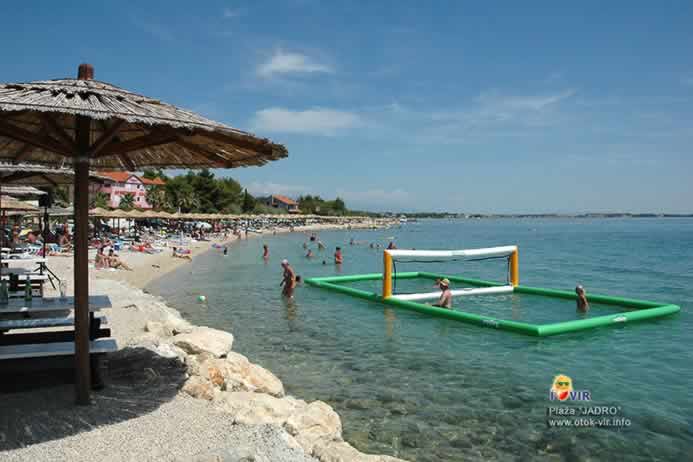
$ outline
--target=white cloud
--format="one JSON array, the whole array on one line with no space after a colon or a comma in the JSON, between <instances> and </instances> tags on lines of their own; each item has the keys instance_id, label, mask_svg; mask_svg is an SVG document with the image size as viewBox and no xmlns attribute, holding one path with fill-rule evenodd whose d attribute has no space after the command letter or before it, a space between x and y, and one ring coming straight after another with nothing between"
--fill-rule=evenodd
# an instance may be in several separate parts
<instances>
[{"instance_id":1,"label":"white cloud","mask_svg":"<svg viewBox=\"0 0 693 462\"><path fill-rule=\"evenodd\" d=\"M329 136L335 135L339 132L360 125L361 119L356 113L324 108L315 108L303 111L294 111L283 108L275 107L257 111L251 122L252 129L259 132L275 132L306 134Z\"/></svg>"},{"instance_id":2,"label":"white cloud","mask_svg":"<svg viewBox=\"0 0 693 462\"><path fill-rule=\"evenodd\" d=\"M226 19L231 19L240 16L240 10L228 8L224 8L223 13L223 17Z\"/></svg>"},{"instance_id":3,"label":"white cloud","mask_svg":"<svg viewBox=\"0 0 693 462\"><path fill-rule=\"evenodd\" d=\"M270 78L276 75L297 74L328 73L335 72L331 66L321 63L315 61L306 55L300 53L286 52L278 49L268 60L260 65L257 69L257 74L263 78Z\"/></svg>"},{"instance_id":4,"label":"white cloud","mask_svg":"<svg viewBox=\"0 0 693 462\"><path fill-rule=\"evenodd\" d=\"M576 91L571 89L557 93L540 95L527 95L505 96L494 93L483 93L478 96L476 100L482 107L482 109L493 110L507 110L516 111L529 110L538 111L546 108L574 95Z\"/></svg>"},{"instance_id":5,"label":"white cloud","mask_svg":"<svg viewBox=\"0 0 693 462\"><path fill-rule=\"evenodd\" d=\"M310 193L310 187L299 185L283 184L271 182L259 182L255 181L250 183L247 188L250 193L254 195L265 196L273 194L277 194L284 195L295 198L301 195Z\"/></svg>"}]
</instances>

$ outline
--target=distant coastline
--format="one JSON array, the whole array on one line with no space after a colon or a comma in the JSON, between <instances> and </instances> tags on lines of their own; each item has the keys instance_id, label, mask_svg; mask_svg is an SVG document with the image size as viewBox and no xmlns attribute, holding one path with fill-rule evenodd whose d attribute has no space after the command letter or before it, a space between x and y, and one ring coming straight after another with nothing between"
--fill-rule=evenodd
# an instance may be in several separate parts
<instances>
[{"instance_id":1,"label":"distant coastline","mask_svg":"<svg viewBox=\"0 0 693 462\"><path fill-rule=\"evenodd\" d=\"M528 214L530 213L510 214L458 213L382 213L382 217L393 216L405 217L409 220L414 219L476 219L519 218L537 218L541 219L546 218L693 218L693 213L686 214L664 213L637 213L616 212L612 213L586 213L572 214L550 213Z\"/></svg>"}]
</instances>

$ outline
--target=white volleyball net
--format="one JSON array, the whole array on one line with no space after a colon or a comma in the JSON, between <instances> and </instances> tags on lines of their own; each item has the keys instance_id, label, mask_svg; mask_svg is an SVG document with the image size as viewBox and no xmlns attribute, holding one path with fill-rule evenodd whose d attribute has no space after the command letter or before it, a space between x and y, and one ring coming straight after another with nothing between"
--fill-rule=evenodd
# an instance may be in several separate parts
<instances>
[{"instance_id":1,"label":"white volleyball net","mask_svg":"<svg viewBox=\"0 0 693 462\"><path fill-rule=\"evenodd\" d=\"M386 250L384 263L383 296L412 301L420 301L436 299L440 296L440 289L435 289L430 279L438 278L450 278L450 287L453 296L483 295L512 293L519 280L518 257L518 249L515 245L486 248L455 250L416 250L400 249ZM500 284L480 288L474 284L465 284L465 280L485 280ZM425 286L421 284L421 277L416 277L418 285L408 280L412 275L412 271L429 279Z\"/></svg>"}]
</instances>

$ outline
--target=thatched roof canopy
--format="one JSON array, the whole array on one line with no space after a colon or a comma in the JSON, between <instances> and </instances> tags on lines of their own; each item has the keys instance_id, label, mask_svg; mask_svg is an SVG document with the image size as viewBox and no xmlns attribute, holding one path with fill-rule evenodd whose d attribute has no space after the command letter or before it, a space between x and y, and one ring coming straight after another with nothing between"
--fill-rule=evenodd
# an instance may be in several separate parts
<instances>
[{"instance_id":1,"label":"thatched roof canopy","mask_svg":"<svg viewBox=\"0 0 693 462\"><path fill-rule=\"evenodd\" d=\"M6 185L0 182L0 193L1 193L17 197L27 196L28 197L34 197L49 194L46 192L38 189L32 186L28 186Z\"/></svg>"},{"instance_id":2,"label":"thatched roof canopy","mask_svg":"<svg viewBox=\"0 0 693 462\"><path fill-rule=\"evenodd\" d=\"M212 167L229 168L264 164L288 156L285 147L254 135L205 118L189 111L158 100L125 90L109 83L93 80L93 67L84 64L80 69L82 79L66 79L0 84L0 160L16 163L25 162L61 167L71 165L76 149L76 115L88 117L93 120L90 130L91 147L88 152L92 168L136 171L148 167L173 168L177 167L192 168Z\"/></svg>"},{"instance_id":3,"label":"thatched roof canopy","mask_svg":"<svg viewBox=\"0 0 693 462\"><path fill-rule=\"evenodd\" d=\"M25 202L20 201L13 197L4 195L0 195L0 209L10 211L8 210L17 211L36 211L39 209L32 205Z\"/></svg>"},{"instance_id":4,"label":"thatched roof canopy","mask_svg":"<svg viewBox=\"0 0 693 462\"><path fill-rule=\"evenodd\" d=\"M57 168L38 165L20 164L13 164L4 162L0 162L0 183L4 184L8 183L28 186L55 187L59 185L70 184L74 183L74 170L65 168ZM95 172L90 172L89 177L90 182L102 183L109 179L109 178Z\"/></svg>"}]
</instances>

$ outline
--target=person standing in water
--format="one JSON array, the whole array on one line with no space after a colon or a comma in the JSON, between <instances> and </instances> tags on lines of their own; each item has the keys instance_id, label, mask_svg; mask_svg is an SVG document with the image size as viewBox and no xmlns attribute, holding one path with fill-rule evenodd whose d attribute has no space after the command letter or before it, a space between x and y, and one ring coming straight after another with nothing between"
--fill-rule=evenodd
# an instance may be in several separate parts
<instances>
[{"instance_id":1,"label":"person standing in water","mask_svg":"<svg viewBox=\"0 0 693 462\"><path fill-rule=\"evenodd\" d=\"M228 247L225 246L223 250L223 254L225 257L228 253Z\"/></svg>"},{"instance_id":2,"label":"person standing in water","mask_svg":"<svg viewBox=\"0 0 693 462\"><path fill-rule=\"evenodd\" d=\"M343 263L343 256L340 247L336 247L336 252L335 250L334 258L335 264L339 264L338 265Z\"/></svg>"},{"instance_id":3,"label":"person standing in water","mask_svg":"<svg viewBox=\"0 0 693 462\"><path fill-rule=\"evenodd\" d=\"M396 249L396 245L395 245L394 241L390 241L390 242L387 247L387 249L391 250Z\"/></svg>"},{"instance_id":4,"label":"person standing in water","mask_svg":"<svg viewBox=\"0 0 693 462\"><path fill-rule=\"evenodd\" d=\"M268 258L269 260L269 251L268 246L267 244L263 244L263 259L267 260Z\"/></svg>"},{"instance_id":5,"label":"person standing in water","mask_svg":"<svg viewBox=\"0 0 693 462\"><path fill-rule=\"evenodd\" d=\"M296 277L295 272L288 262L285 258L281 263L283 270L283 278L279 286L283 286L282 295L288 298L293 298L293 294L296 284Z\"/></svg>"},{"instance_id":6,"label":"person standing in water","mask_svg":"<svg viewBox=\"0 0 693 462\"><path fill-rule=\"evenodd\" d=\"M577 311L579 312L586 313L589 309L589 305L586 297L585 288L581 285L577 285L575 289L577 296L576 302L577 306Z\"/></svg>"},{"instance_id":7,"label":"person standing in water","mask_svg":"<svg viewBox=\"0 0 693 462\"><path fill-rule=\"evenodd\" d=\"M448 279L445 278L438 281L438 285L442 292L438 302L432 305L434 306L452 309L452 294L449 287L450 284Z\"/></svg>"}]
</instances>

